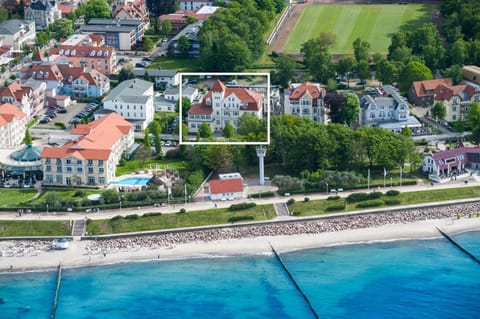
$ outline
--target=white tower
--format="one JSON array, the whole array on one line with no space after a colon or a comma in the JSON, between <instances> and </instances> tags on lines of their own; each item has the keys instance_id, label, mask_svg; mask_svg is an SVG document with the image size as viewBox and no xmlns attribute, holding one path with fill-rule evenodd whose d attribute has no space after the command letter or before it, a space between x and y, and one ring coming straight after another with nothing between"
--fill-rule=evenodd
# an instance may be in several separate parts
<instances>
[{"instance_id":1,"label":"white tower","mask_svg":"<svg viewBox=\"0 0 480 319\"><path fill-rule=\"evenodd\" d=\"M266 148L265 148L262 146L257 146L256 148L256 152L257 156L259 159L259 185L264 185L264 158L266 154Z\"/></svg>"}]
</instances>

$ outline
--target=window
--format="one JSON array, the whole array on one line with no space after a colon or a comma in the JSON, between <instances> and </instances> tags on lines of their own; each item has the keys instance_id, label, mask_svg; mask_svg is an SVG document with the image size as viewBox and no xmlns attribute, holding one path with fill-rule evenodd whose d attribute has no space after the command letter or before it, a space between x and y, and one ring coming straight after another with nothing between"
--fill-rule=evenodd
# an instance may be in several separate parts
<instances>
[{"instance_id":1,"label":"window","mask_svg":"<svg viewBox=\"0 0 480 319\"><path fill-rule=\"evenodd\" d=\"M92 166L93 164L93 160L88 160L87 162L88 166Z\"/></svg>"},{"instance_id":2,"label":"window","mask_svg":"<svg viewBox=\"0 0 480 319\"><path fill-rule=\"evenodd\" d=\"M62 166L57 166L57 172L61 173L62 171Z\"/></svg>"},{"instance_id":3,"label":"window","mask_svg":"<svg viewBox=\"0 0 480 319\"><path fill-rule=\"evenodd\" d=\"M89 176L88 179L88 184L95 184L95 177Z\"/></svg>"},{"instance_id":4,"label":"window","mask_svg":"<svg viewBox=\"0 0 480 319\"><path fill-rule=\"evenodd\" d=\"M57 165L61 165L61 159L56 159L56 163Z\"/></svg>"},{"instance_id":5,"label":"window","mask_svg":"<svg viewBox=\"0 0 480 319\"><path fill-rule=\"evenodd\" d=\"M100 168L99 169L99 173L102 174L104 173L104 168L102 167Z\"/></svg>"},{"instance_id":6,"label":"window","mask_svg":"<svg viewBox=\"0 0 480 319\"><path fill-rule=\"evenodd\" d=\"M103 160L99 160L98 162L98 166L101 167L104 165L104 161Z\"/></svg>"},{"instance_id":7,"label":"window","mask_svg":"<svg viewBox=\"0 0 480 319\"><path fill-rule=\"evenodd\" d=\"M88 170L88 174L93 174L93 167L89 167Z\"/></svg>"},{"instance_id":8,"label":"window","mask_svg":"<svg viewBox=\"0 0 480 319\"><path fill-rule=\"evenodd\" d=\"M66 183L67 185L71 185L72 184L71 181L71 177L66 177Z\"/></svg>"},{"instance_id":9,"label":"window","mask_svg":"<svg viewBox=\"0 0 480 319\"><path fill-rule=\"evenodd\" d=\"M45 162L46 164L50 164L51 163L51 159L49 158L47 158Z\"/></svg>"},{"instance_id":10,"label":"window","mask_svg":"<svg viewBox=\"0 0 480 319\"><path fill-rule=\"evenodd\" d=\"M61 184L62 184L63 181L62 176L63 175L56 175L56 183Z\"/></svg>"},{"instance_id":11,"label":"window","mask_svg":"<svg viewBox=\"0 0 480 319\"><path fill-rule=\"evenodd\" d=\"M66 170L67 173L71 173L72 171L72 167L67 167Z\"/></svg>"},{"instance_id":12,"label":"window","mask_svg":"<svg viewBox=\"0 0 480 319\"><path fill-rule=\"evenodd\" d=\"M51 166L46 166L46 170L47 172L51 172Z\"/></svg>"},{"instance_id":13,"label":"window","mask_svg":"<svg viewBox=\"0 0 480 319\"><path fill-rule=\"evenodd\" d=\"M77 160L77 165L82 165L82 161L81 160Z\"/></svg>"},{"instance_id":14,"label":"window","mask_svg":"<svg viewBox=\"0 0 480 319\"><path fill-rule=\"evenodd\" d=\"M105 183L105 178L104 177L100 177L98 178L98 182L100 185L104 185Z\"/></svg>"},{"instance_id":15,"label":"window","mask_svg":"<svg viewBox=\"0 0 480 319\"><path fill-rule=\"evenodd\" d=\"M66 162L66 164L71 164L71 160L69 159L67 159Z\"/></svg>"},{"instance_id":16,"label":"window","mask_svg":"<svg viewBox=\"0 0 480 319\"><path fill-rule=\"evenodd\" d=\"M77 170L78 173L82 173L83 172L83 168L82 167L78 167Z\"/></svg>"}]
</instances>

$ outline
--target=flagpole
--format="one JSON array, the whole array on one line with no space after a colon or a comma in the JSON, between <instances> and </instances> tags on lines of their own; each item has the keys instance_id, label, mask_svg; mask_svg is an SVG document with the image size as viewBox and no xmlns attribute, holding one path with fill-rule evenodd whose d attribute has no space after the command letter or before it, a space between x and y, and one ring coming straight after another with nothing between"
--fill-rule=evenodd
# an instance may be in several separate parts
<instances>
[{"instance_id":1,"label":"flagpole","mask_svg":"<svg viewBox=\"0 0 480 319\"><path fill-rule=\"evenodd\" d=\"M384 167L384 190L386 187L386 173L387 175L386 170Z\"/></svg>"},{"instance_id":2,"label":"flagpole","mask_svg":"<svg viewBox=\"0 0 480 319\"><path fill-rule=\"evenodd\" d=\"M402 177L403 171L402 167L400 167L400 188L402 185Z\"/></svg>"}]
</instances>

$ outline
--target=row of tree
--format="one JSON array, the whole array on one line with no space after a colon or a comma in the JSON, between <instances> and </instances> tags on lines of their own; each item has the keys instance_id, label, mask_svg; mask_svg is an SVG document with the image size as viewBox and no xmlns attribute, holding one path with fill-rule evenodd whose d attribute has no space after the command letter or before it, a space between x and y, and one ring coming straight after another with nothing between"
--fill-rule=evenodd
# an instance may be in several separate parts
<instances>
[{"instance_id":1,"label":"row of tree","mask_svg":"<svg viewBox=\"0 0 480 319\"><path fill-rule=\"evenodd\" d=\"M263 36L269 27L272 19L275 14L281 11L284 6L284 2L280 0L238 0L228 4L226 9L218 11L204 23L199 33L199 37L202 50L200 60L203 69L210 71L226 71L241 72L263 53L265 46Z\"/></svg>"}]
</instances>

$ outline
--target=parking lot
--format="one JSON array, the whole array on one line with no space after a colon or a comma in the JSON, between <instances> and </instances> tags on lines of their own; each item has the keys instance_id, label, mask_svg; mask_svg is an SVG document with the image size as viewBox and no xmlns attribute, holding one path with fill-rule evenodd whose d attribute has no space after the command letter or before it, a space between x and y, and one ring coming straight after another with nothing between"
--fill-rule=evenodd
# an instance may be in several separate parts
<instances>
[{"instance_id":1,"label":"parking lot","mask_svg":"<svg viewBox=\"0 0 480 319\"><path fill-rule=\"evenodd\" d=\"M69 124L73 117L83 110L89 103L75 103L77 104L72 104L66 108L68 112L63 114L57 112L57 116L48 123L44 124L37 123L35 127L37 128L54 129L55 127L55 123L64 123L67 128L71 128L71 124ZM47 110L46 107L40 114L40 120L44 118Z\"/></svg>"}]
</instances>

